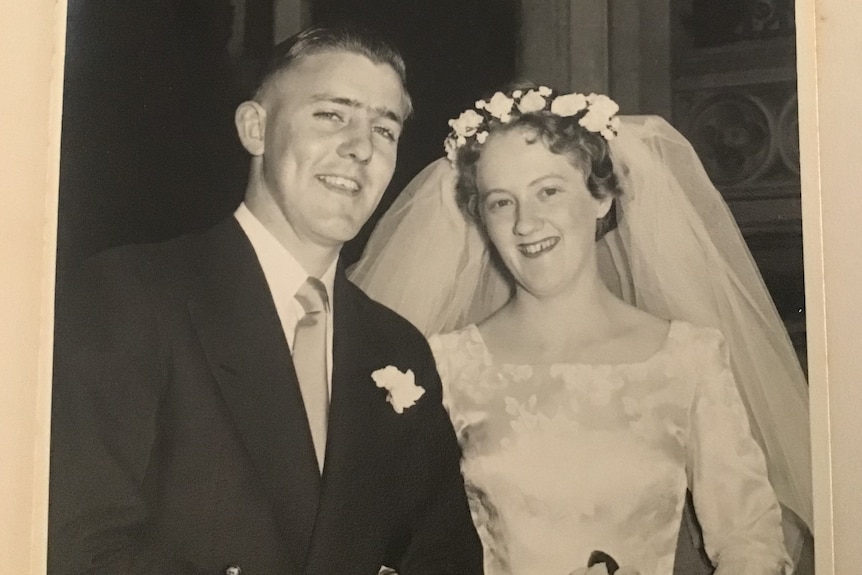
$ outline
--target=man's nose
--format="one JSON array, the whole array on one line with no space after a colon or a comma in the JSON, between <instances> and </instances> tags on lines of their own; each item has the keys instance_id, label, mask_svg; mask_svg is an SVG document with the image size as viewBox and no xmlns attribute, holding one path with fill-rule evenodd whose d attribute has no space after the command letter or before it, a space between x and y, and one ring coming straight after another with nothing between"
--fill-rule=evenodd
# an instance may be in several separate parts
<instances>
[{"instance_id":1,"label":"man's nose","mask_svg":"<svg viewBox=\"0 0 862 575\"><path fill-rule=\"evenodd\" d=\"M373 153L373 147L371 127L364 122L353 122L344 129L344 138L338 148L339 155L346 158L350 158L358 162L363 163L368 162Z\"/></svg>"}]
</instances>

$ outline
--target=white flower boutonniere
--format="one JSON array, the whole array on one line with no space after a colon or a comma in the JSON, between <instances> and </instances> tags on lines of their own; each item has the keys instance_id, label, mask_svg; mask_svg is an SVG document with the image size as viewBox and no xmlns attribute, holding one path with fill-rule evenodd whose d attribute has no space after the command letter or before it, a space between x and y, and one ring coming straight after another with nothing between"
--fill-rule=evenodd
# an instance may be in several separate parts
<instances>
[{"instance_id":1,"label":"white flower boutonniere","mask_svg":"<svg viewBox=\"0 0 862 575\"><path fill-rule=\"evenodd\" d=\"M403 372L391 365L373 372L372 377L378 387L385 389L388 393L386 400L391 404L396 413L401 414L406 409L414 405L425 393L425 389L420 386L415 385L415 378L411 369Z\"/></svg>"}]
</instances>

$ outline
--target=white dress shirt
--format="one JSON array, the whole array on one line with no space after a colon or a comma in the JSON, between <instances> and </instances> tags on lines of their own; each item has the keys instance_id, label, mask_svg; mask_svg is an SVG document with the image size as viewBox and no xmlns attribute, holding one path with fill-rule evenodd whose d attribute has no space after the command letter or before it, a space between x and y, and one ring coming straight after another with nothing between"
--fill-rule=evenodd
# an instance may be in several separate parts
<instances>
[{"instance_id":1,"label":"white dress shirt","mask_svg":"<svg viewBox=\"0 0 862 575\"><path fill-rule=\"evenodd\" d=\"M287 343L292 352L297 322L306 314L303 308L294 295L310 275L293 256L252 213L243 201L233 215L249 239L265 275ZM334 314L332 298L338 257L319 279L325 287L329 304L329 312L327 316L326 339L327 379L331 396L332 376L333 319Z\"/></svg>"}]
</instances>

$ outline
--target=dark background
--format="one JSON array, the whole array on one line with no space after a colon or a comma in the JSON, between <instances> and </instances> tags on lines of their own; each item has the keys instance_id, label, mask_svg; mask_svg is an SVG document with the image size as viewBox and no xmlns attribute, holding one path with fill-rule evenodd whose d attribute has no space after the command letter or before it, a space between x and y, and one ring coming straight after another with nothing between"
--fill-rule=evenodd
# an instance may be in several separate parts
<instances>
[{"instance_id":1,"label":"dark background","mask_svg":"<svg viewBox=\"0 0 862 575\"><path fill-rule=\"evenodd\" d=\"M156 241L209 226L232 212L243 196L248 160L233 131L233 111L251 90L248 79L272 42L271 2L249 1L246 10L245 69L232 67L226 46L231 33L232 8L228 0L151 0L144 2L108 0L69 0L61 158L58 256L58 282L86 256L119 244ZM321 0L312 4L311 16L313 23L357 22L379 30L401 48L408 66L408 83L416 111L402 138L397 171L375 217L342 254L349 262L357 259L375 221L414 174L442 153L442 142L448 130L447 122L482 94L513 78L515 66L517 5L513 0Z\"/></svg>"},{"instance_id":2,"label":"dark background","mask_svg":"<svg viewBox=\"0 0 862 575\"><path fill-rule=\"evenodd\" d=\"M228 51L234 16L230 0L69 0L61 151L58 242L58 294L69 271L95 252L121 244L157 241L209 226L233 212L243 195L249 158L235 137L233 110L252 91L252 79L274 41L273 0L245 0L245 24L240 58ZM735 214L744 216L741 227L803 361L805 348L804 295L799 199L798 142L795 138L794 20L792 0L672 0L674 36L672 73L673 117L669 118L692 142ZM447 122L483 95L516 78L521 0L316 0L307 3L312 24L353 21L378 30L401 48L408 66L408 85L416 110L403 135L396 172L378 210L355 240L346 245L341 257L349 264L357 259L375 223L403 187L422 168L442 154L442 142L448 130ZM785 70L785 80L759 82L759 65ZM785 129L775 135L765 116L774 116ZM777 148L792 161L776 162ZM728 85L715 84L715 77L728 77Z\"/></svg>"}]
</instances>

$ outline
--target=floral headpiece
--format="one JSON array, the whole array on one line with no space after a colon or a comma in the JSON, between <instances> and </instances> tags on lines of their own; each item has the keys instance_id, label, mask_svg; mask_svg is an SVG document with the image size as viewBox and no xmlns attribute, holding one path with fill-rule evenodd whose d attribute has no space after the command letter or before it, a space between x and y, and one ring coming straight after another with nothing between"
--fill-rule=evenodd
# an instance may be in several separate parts
<instances>
[{"instance_id":1,"label":"floral headpiece","mask_svg":"<svg viewBox=\"0 0 862 575\"><path fill-rule=\"evenodd\" d=\"M457 157L457 151L473 138L480 144L484 143L489 133L489 126L494 122L504 124L521 115L546 111L562 117L579 117L578 124L590 132L598 133L608 141L616 136L620 121L615 115L620 107L607 96L595 94L585 95L579 93L555 94L551 88L541 86L530 90L515 90L510 97L502 92L496 92L488 101L480 100L476 102L474 108L464 111L458 118L450 120L449 125L452 129L444 144L447 157L453 164Z\"/></svg>"}]
</instances>

